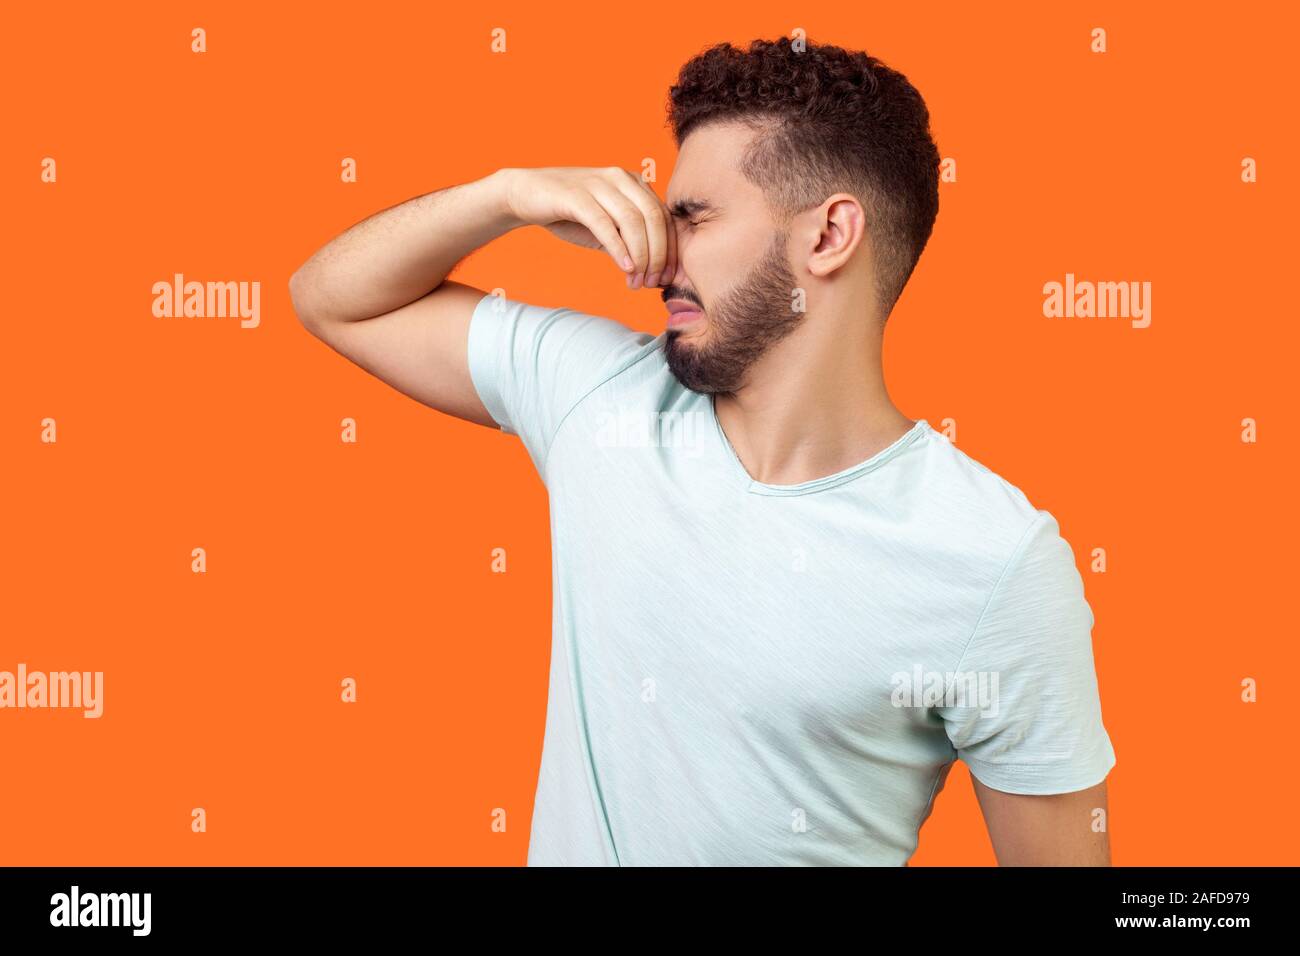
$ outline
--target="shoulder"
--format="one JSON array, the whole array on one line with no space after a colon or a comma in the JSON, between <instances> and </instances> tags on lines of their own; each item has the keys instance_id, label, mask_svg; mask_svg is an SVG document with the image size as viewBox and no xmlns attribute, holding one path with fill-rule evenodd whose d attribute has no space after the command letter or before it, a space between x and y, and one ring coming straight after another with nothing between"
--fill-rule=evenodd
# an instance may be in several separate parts
<instances>
[{"instance_id":1,"label":"shoulder","mask_svg":"<svg viewBox=\"0 0 1300 956\"><path fill-rule=\"evenodd\" d=\"M591 389L626 366L653 338L647 333L639 332L607 316L572 308L508 298L498 289L484 294L474 307L468 331L468 357L471 375L481 391L502 393L500 405L516 404L515 411L543 419L547 425L562 417Z\"/></svg>"},{"instance_id":2,"label":"shoulder","mask_svg":"<svg viewBox=\"0 0 1300 956\"><path fill-rule=\"evenodd\" d=\"M925 508L924 520L938 547L965 552L965 558L998 572L1024 551L1058 552L1064 543L1057 520L1051 512L1036 505L1023 489L989 466L959 448L944 434L928 426L923 438L912 451L912 493L916 496L918 509Z\"/></svg>"},{"instance_id":3,"label":"shoulder","mask_svg":"<svg viewBox=\"0 0 1300 956\"><path fill-rule=\"evenodd\" d=\"M471 318L471 336L484 340L501 339L509 342L520 352L550 352L555 356L584 362L591 373L608 370L652 340L648 333L639 332L607 316L566 306L549 305L508 298L498 289L484 294L476 304Z\"/></svg>"}]
</instances>

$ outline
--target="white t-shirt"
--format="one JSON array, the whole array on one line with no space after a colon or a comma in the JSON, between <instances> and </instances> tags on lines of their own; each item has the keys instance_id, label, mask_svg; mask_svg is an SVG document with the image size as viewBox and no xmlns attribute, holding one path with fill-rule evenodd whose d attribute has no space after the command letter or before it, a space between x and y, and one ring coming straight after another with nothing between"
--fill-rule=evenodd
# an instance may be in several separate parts
<instances>
[{"instance_id":1,"label":"white t-shirt","mask_svg":"<svg viewBox=\"0 0 1300 956\"><path fill-rule=\"evenodd\" d=\"M477 393L502 429L521 438L549 491L552 552L553 630L546 726L528 856L528 865L905 865L955 758L988 787L1019 794L1067 793L1101 783L1116 760L1101 715L1091 644L1092 614L1073 555L1053 516L930 427L925 419L873 457L836 474L795 485L767 485L749 477L716 420L711 397L682 388L666 365L663 341L606 318L486 295L474 309L467 355Z\"/></svg>"}]
</instances>

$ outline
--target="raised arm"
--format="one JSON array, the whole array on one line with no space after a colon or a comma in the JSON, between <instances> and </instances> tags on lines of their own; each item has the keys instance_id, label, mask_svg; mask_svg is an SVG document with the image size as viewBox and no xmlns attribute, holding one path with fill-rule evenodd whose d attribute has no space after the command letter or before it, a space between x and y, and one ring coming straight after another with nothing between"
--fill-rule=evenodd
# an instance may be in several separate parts
<instances>
[{"instance_id":1,"label":"raised arm","mask_svg":"<svg viewBox=\"0 0 1300 956\"><path fill-rule=\"evenodd\" d=\"M294 308L303 326L337 352L405 394L437 410L481 425L496 426L472 384L467 358L468 330L475 308L486 292L445 278L458 262L470 253L517 226L539 224L566 241L607 252L636 288L675 268L676 233L660 199L639 177L619 168L554 167L537 169L503 168L477 181L456 185L403 202L360 221L322 247L292 275L289 285Z\"/></svg>"}]
</instances>

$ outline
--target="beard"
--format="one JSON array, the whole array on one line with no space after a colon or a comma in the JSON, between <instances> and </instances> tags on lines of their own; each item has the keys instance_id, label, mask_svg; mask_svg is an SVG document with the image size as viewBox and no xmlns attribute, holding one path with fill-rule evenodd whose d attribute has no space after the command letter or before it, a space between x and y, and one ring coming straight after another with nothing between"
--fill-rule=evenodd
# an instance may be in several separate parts
<instances>
[{"instance_id":1,"label":"beard","mask_svg":"<svg viewBox=\"0 0 1300 956\"><path fill-rule=\"evenodd\" d=\"M792 296L797 282L789 268L786 248L787 232L775 233L767 252L739 284L725 294L707 314L705 330L709 338L706 344L681 341L685 333L679 329L667 329L664 348L669 369L685 388L702 393L730 394L740 387L748 370L763 354L797 327L803 313L792 310ZM664 299L684 298L671 287L664 290Z\"/></svg>"}]
</instances>

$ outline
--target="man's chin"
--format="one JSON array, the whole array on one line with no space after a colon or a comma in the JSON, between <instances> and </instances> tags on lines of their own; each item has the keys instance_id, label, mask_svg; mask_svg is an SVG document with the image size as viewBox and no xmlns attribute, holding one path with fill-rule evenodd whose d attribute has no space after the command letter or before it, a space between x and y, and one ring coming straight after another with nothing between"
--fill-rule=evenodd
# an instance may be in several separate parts
<instances>
[{"instance_id":1,"label":"man's chin","mask_svg":"<svg viewBox=\"0 0 1300 956\"><path fill-rule=\"evenodd\" d=\"M683 361L691 361L703 347L700 334L694 330L680 329L668 329L666 332L665 351L671 356L675 355Z\"/></svg>"},{"instance_id":2,"label":"man's chin","mask_svg":"<svg viewBox=\"0 0 1300 956\"><path fill-rule=\"evenodd\" d=\"M670 330L665 346L665 353L669 370L683 387L691 391L703 394L712 394L719 391L705 362L701 361L698 345L689 343L689 339L695 337L685 332L675 333Z\"/></svg>"},{"instance_id":3,"label":"man's chin","mask_svg":"<svg viewBox=\"0 0 1300 956\"><path fill-rule=\"evenodd\" d=\"M699 320L680 326L668 326L666 330L669 342L679 339L684 339L690 341L694 341L699 339L707 327L707 321Z\"/></svg>"}]
</instances>

